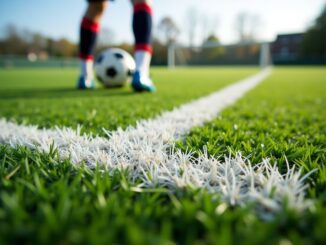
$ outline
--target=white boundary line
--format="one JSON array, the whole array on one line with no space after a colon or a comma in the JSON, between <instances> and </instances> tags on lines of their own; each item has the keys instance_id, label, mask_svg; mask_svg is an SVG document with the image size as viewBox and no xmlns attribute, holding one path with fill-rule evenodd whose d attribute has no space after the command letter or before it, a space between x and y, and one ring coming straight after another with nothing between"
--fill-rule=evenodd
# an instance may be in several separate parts
<instances>
[{"instance_id":1,"label":"white boundary line","mask_svg":"<svg viewBox=\"0 0 326 245\"><path fill-rule=\"evenodd\" d=\"M69 128L39 129L35 126L23 126L0 119L0 144L9 144L13 147L22 145L49 153L51 144L57 149L61 158L69 158L74 165L85 161L89 166L94 167L97 163L102 164L110 171L117 169L128 169L130 173L129 180L133 183L140 180L141 184L137 186L137 190L159 186L173 189L188 186L195 188L205 188L211 192L217 192L221 194L221 198L230 205L244 205L249 202L254 204L259 214L266 218L282 209L286 201L288 207L301 211L308 207L311 203L303 198L306 187L304 183L305 176L301 178L301 171L288 168L287 174L281 174L276 166L265 160L252 166L248 159L244 159L239 153L235 158L229 157L219 159L208 157L206 152L198 158L194 158L191 153L183 153L179 150L173 150L173 142L183 137L193 128L213 119L226 107L234 103L246 93L270 75L272 69L268 68L255 75L231 85L217 92L184 105L170 112L166 112L151 120L139 121L135 127L129 127L125 130L119 129L114 132L107 132L109 139L85 135L80 135L80 129L74 130Z\"/></svg>"}]
</instances>

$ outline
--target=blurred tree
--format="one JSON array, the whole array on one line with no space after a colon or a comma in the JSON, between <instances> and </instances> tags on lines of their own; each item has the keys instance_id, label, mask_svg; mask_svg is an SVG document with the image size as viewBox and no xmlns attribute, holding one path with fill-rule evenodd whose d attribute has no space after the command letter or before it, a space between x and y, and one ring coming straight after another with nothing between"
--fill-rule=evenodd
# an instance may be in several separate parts
<instances>
[{"instance_id":1,"label":"blurred tree","mask_svg":"<svg viewBox=\"0 0 326 245\"><path fill-rule=\"evenodd\" d=\"M33 53L38 56L41 55L44 57L51 56L63 56L68 57L77 56L77 45L74 43L64 38L57 40L47 37L40 33L32 32L28 30L22 30L17 28L13 25L9 25L5 27L4 36L0 42L0 54L9 55L27 55Z\"/></svg>"},{"instance_id":2,"label":"blurred tree","mask_svg":"<svg viewBox=\"0 0 326 245\"><path fill-rule=\"evenodd\" d=\"M168 46L169 45L176 42L177 40L177 36L179 35L180 31L180 30L176 24L171 17L163 17L159 23L158 26L159 33L161 33L162 39L164 44Z\"/></svg>"},{"instance_id":3,"label":"blurred tree","mask_svg":"<svg viewBox=\"0 0 326 245\"><path fill-rule=\"evenodd\" d=\"M214 34L212 34L208 35L208 37L204 40L203 44L208 43L214 42L216 43L220 43L220 41L218 37Z\"/></svg>"},{"instance_id":4,"label":"blurred tree","mask_svg":"<svg viewBox=\"0 0 326 245\"><path fill-rule=\"evenodd\" d=\"M39 53L45 50L46 50L47 42L47 38L42 35L38 33L33 33L32 36L31 41L30 41L28 46L29 52Z\"/></svg>"},{"instance_id":5,"label":"blurred tree","mask_svg":"<svg viewBox=\"0 0 326 245\"><path fill-rule=\"evenodd\" d=\"M28 45L19 32L19 30L13 25L10 24L5 27L4 36L5 37L0 43L0 53L3 54L23 54L27 53Z\"/></svg>"},{"instance_id":6,"label":"blurred tree","mask_svg":"<svg viewBox=\"0 0 326 245\"><path fill-rule=\"evenodd\" d=\"M238 41L241 43L254 41L257 39L258 31L260 27L261 22L259 17L255 15L252 15L244 12L240 12L236 17L235 22L235 31L238 37Z\"/></svg>"},{"instance_id":7,"label":"blurred tree","mask_svg":"<svg viewBox=\"0 0 326 245\"><path fill-rule=\"evenodd\" d=\"M202 52L202 59L207 60L208 64L210 64L212 63L222 55L224 54L224 47L221 46L217 46L217 47L205 49ZM216 35L212 34L211 34L204 40L203 45L204 46L211 43L220 44L220 40L219 39Z\"/></svg>"},{"instance_id":8,"label":"blurred tree","mask_svg":"<svg viewBox=\"0 0 326 245\"><path fill-rule=\"evenodd\" d=\"M203 14L201 15L200 30L200 39L203 42L207 41L207 39L215 35L214 33L216 32L218 25L218 20L217 16L208 16L207 14Z\"/></svg>"},{"instance_id":9,"label":"blurred tree","mask_svg":"<svg viewBox=\"0 0 326 245\"><path fill-rule=\"evenodd\" d=\"M199 16L197 8L193 7L187 10L185 21L186 23L185 25L188 37L188 42L189 46L195 46L196 36L198 36L199 18Z\"/></svg>"},{"instance_id":10,"label":"blurred tree","mask_svg":"<svg viewBox=\"0 0 326 245\"><path fill-rule=\"evenodd\" d=\"M326 59L326 5L325 5L321 13L317 18L314 24L307 31L304 36L304 40L302 46L303 55L306 57L313 58L319 58Z\"/></svg>"},{"instance_id":11,"label":"blurred tree","mask_svg":"<svg viewBox=\"0 0 326 245\"><path fill-rule=\"evenodd\" d=\"M55 40L51 38L47 38L46 41L46 45L45 52L47 52L49 56L54 56L55 44Z\"/></svg>"},{"instance_id":12,"label":"blurred tree","mask_svg":"<svg viewBox=\"0 0 326 245\"><path fill-rule=\"evenodd\" d=\"M204 42L209 36L211 34L216 32L218 25L218 19L216 15L208 15L207 12L201 12L195 7L190 7L186 12L185 19L185 23L184 28L187 34L188 38L188 45L193 47L196 46L200 45L200 43Z\"/></svg>"},{"instance_id":13,"label":"blurred tree","mask_svg":"<svg viewBox=\"0 0 326 245\"><path fill-rule=\"evenodd\" d=\"M159 39L155 38L154 37L152 44L154 52L153 51L152 62L150 62L154 65L167 65L167 46L161 42L160 41Z\"/></svg>"},{"instance_id":14,"label":"blurred tree","mask_svg":"<svg viewBox=\"0 0 326 245\"><path fill-rule=\"evenodd\" d=\"M68 57L77 56L77 45L64 38L60 39L54 43L53 53L55 56L64 57Z\"/></svg>"}]
</instances>

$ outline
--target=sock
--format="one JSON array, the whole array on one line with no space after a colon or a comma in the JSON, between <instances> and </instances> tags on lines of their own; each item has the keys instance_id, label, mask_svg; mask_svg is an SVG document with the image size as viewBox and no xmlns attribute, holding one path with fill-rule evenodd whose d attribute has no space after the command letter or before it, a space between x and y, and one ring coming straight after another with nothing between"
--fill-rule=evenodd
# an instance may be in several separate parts
<instances>
[{"instance_id":1,"label":"sock","mask_svg":"<svg viewBox=\"0 0 326 245\"><path fill-rule=\"evenodd\" d=\"M147 76L149 75L149 69L152 53L152 47L151 43L152 35L151 37L152 27L152 10L151 6L145 3L134 4L133 25L133 29L135 40L135 54L134 54L136 65L136 71L139 71L142 75Z\"/></svg>"},{"instance_id":2,"label":"sock","mask_svg":"<svg viewBox=\"0 0 326 245\"><path fill-rule=\"evenodd\" d=\"M84 77L86 79L90 79L90 80L94 79L93 62L93 60L87 60L81 59L80 62L80 75Z\"/></svg>"},{"instance_id":3,"label":"sock","mask_svg":"<svg viewBox=\"0 0 326 245\"><path fill-rule=\"evenodd\" d=\"M100 27L99 23L93 21L85 17L84 17L81 24L80 33L80 50L81 70L80 68L81 75L87 79L94 79L93 68L94 53L97 36L100 29Z\"/></svg>"},{"instance_id":4,"label":"sock","mask_svg":"<svg viewBox=\"0 0 326 245\"><path fill-rule=\"evenodd\" d=\"M136 71L138 71L144 76L149 76L149 70L151 59L151 53L147 51L139 50L137 52L136 50L134 55L136 66Z\"/></svg>"}]
</instances>

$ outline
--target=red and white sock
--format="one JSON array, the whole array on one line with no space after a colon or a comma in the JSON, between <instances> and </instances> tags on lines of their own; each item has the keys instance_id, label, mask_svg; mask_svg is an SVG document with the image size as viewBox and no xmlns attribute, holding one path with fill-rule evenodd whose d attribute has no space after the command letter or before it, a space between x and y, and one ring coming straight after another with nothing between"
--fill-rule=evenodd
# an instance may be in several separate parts
<instances>
[{"instance_id":1,"label":"red and white sock","mask_svg":"<svg viewBox=\"0 0 326 245\"><path fill-rule=\"evenodd\" d=\"M80 62L80 75L86 79L87 80L93 80L94 78L93 64L93 60L87 60L81 59Z\"/></svg>"},{"instance_id":2,"label":"red and white sock","mask_svg":"<svg viewBox=\"0 0 326 245\"><path fill-rule=\"evenodd\" d=\"M144 76L149 76L149 70L151 59L152 56L150 52L145 51L141 50L136 50L134 54L135 61L136 65L136 71L138 71Z\"/></svg>"},{"instance_id":3,"label":"red and white sock","mask_svg":"<svg viewBox=\"0 0 326 245\"><path fill-rule=\"evenodd\" d=\"M135 40L135 51L134 56L136 64L136 71L140 72L141 76L149 76L149 70L152 54L152 47L151 43L152 35L152 8L149 4L145 3L139 3L134 5L133 22L133 29Z\"/></svg>"},{"instance_id":4,"label":"red and white sock","mask_svg":"<svg viewBox=\"0 0 326 245\"><path fill-rule=\"evenodd\" d=\"M94 77L93 67L94 53L97 38L99 30L100 30L100 24L91 20L86 17L85 16L82 20L80 30L80 42L79 46L80 50L80 70L81 76L82 76L86 79L93 79Z\"/></svg>"}]
</instances>

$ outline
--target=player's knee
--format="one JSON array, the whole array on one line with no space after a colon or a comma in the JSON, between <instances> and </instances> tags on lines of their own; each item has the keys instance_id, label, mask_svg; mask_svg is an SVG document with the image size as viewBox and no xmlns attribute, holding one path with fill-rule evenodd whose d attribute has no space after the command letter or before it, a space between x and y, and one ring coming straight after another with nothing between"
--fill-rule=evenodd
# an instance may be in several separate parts
<instances>
[{"instance_id":1,"label":"player's knee","mask_svg":"<svg viewBox=\"0 0 326 245\"><path fill-rule=\"evenodd\" d=\"M103 2L93 2L89 4L86 14L90 19L102 16L108 5L106 1L101 1Z\"/></svg>"},{"instance_id":2,"label":"player's knee","mask_svg":"<svg viewBox=\"0 0 326 245\"><path fill-rule=\"evenodd\" d=\"M152 0L132 0L133 4L136 5L134 4L145 3L151 5L152 5Z\"/></svg>"}]
</instances>

